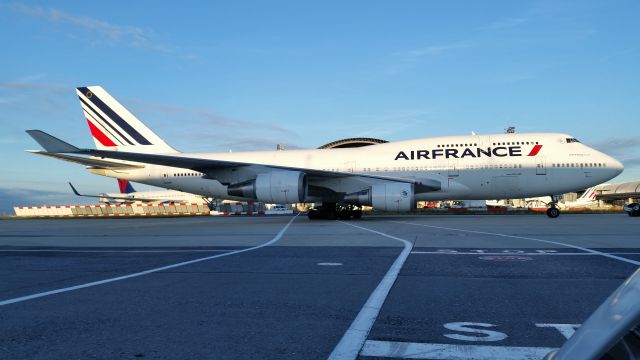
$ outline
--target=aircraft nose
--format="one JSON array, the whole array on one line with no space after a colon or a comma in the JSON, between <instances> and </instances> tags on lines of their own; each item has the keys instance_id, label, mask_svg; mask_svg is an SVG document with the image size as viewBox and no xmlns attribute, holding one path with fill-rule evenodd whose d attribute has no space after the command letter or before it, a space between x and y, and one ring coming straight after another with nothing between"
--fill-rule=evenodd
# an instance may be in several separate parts
<instances>
[{"instance_id":1,"label":"aircraft nose","mask_svg":"<svg viewBox=\"0 0 640 360\"><path fill-rule=\"evenodd\" d=\"M624 169L624 165L619 161L611 157L610 158L610 164L609 166L612 171L615 171L615 176L616 176L623 172Z\"/></svg>"}]
</instances>

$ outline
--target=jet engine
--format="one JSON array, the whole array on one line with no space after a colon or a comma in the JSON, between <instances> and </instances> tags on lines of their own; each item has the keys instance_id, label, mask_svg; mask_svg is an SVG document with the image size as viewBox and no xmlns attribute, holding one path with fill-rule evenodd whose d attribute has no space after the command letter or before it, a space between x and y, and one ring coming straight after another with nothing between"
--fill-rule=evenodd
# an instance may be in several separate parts
<instances>
[{"instance_id":1,"label":"jet engine","mask_svg":"<svg viewBox=\"0 0 640 360\"><path fill-rule=\"evenodd\" d=\"M304 202L307 194L307 183L306 174L295 171L284 171L274 171L266 173L258 174L256 178L251 180L227 186L228 195L254 199L261 202L270 203L290 204Z\"/></svg>"},{"instance_id":2,"label":"jet engine","mask_svg":"<svg viewBox=\"0 0 640 360\"><path fill-rule=\"evenodd\" d=\"M406 183L385 183L372 185L369 189L355 193L345 195L345 201L352 204L359 205L371 206L375 209L381 210L398 211L409 211L414 210L416 206L415 195L415 185Z\"/></svg>"}]
</instances>

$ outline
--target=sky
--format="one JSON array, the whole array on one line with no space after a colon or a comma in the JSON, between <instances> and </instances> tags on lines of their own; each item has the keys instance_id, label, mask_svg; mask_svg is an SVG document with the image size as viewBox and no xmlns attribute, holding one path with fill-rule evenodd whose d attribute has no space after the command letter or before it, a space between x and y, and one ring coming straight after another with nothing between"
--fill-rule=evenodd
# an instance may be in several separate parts
<instances>
[{"instance_id":1,"label":"sky","mask_svg":"<svg viewBox=\"0 0 640 360\"><path fill-rule=\"evenodd\" d=\"M10 213L14 205L63 204L83 202L69 194L68 180L87 193L116 192L116 180L90 174L81 166L25 153L39 147L23 130L42 129L80 147L94 147L74 89L78 86L101 85L171 145L183 151L233 151L274 149L279 142L290 148L313 148L341 138L363 136L394 140L447 135L502 133L510 125L518 132L566 132L624 162L625 170L615 181L640 180L640 26L638 1L276 1L197 1L184 3L164 1L91 2L61 1L0 2L0 150L0 213ZM137 190L152 189L138 184Z\"/></svg>"}]
</instances>

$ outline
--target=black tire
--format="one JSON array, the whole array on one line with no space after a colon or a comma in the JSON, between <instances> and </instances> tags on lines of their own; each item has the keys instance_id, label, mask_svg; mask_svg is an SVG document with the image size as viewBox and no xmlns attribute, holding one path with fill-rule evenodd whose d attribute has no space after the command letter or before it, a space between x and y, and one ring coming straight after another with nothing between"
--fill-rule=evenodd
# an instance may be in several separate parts
<instances>
[{"instance_id":1,"label":"black tire","mask_svg":"<svg viewBox=\"0 0 640 360\"><path fill-rule=\"evenodd\" d=\"M335 210L333 211L327 211L325 215L327 220L337 220L338 216L338 214Z\"/></svg>"},{"instance_id":2,"label":"black tire","mask_svg":"<svg viewBox=\"0 0 640 360\"><path fill-rule=\"evenodd\" d=\"M313 210L309 210L307 215L310 220L314 220L318 219L318 212L319 211L311 209Z\"/></svg>"},{"instance_id":3,"label":"black tire","mask_svg":"<svg viewBox=\"0 0 640 360\"><path fill-rule=\"evenodd\" d=\"M356 219L361 219L363 214L362 210L354 210L353 213L353 218Z\"/></svg>"},{"instance_id":4,"label":"black tire","mask_svg":"<svg viewBox=\"0 0 640 360\"><path fill-rule=\"evenodd\" d=\"M557 218L560 214L560 210L555 207L550 207L546 212L547 216L551 218Z\"/></svg>"},{"instance_id":5,"label":"black tire","mask_svg":"<svg viewBox=\"0 0 640 360\"><path fill-rule=\"evenodd\" d=\"M349 210L343 210L338 213L338 218L341 220L349 220L352 216L351 211Z\"/></svg>"}]
</instances>

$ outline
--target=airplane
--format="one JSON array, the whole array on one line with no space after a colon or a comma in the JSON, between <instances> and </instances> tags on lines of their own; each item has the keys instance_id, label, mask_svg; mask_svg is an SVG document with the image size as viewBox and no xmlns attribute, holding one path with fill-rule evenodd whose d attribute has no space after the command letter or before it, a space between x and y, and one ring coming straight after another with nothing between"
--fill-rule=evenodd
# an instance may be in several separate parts
<instances>
[{"instance_id":1,"label":"airplane","mask_svg":"<svg viewBox=\"0 0 640 360\"><path fill-rule=\"evenodd\" d=\"M574 208L586 208L593 207L598 205L597 192L597 186L593 186L585 190L585 191L580 197L575 200L571 201L567 201L563 203L563 208L567 209Z\"/></svg>"},{"instance_id":2,"label":"airplane","mask_svg":"<svg viewBox=\"0 0 640 360\"><path fill-rule=\"evenodd\" d=\"M101 87L92 86L75 89L97 149L78 148L40 130L27 130L28 134L43 147L44 151L30 150L34 153L85 165L93 173L206 196L233 200L285 204L319 202L322 206L307 213L310 219L361 218L363 206L370 206L378 210L409 211L415 209L417 201L456 200L477 200L499 198L523 198L561 194L587 188L607 181L623 172L623 165L615 159L583 144L573 136L561 133L514 133L483 135L445 136L390 142L357 148L209 153L182 153L170 146ZM561 214L553 200L546 212L553 219Z\"/></svg>"},{"instance_id":3,"label":"airplane","mask_svg":"<svg viewBox=\"0 0 640 360\"><path fill-rule=\"evenodd\" d=\"M71 188L75 195L83 197L87 197L98 198L100 202L108 203L113 202L126 203L145 202L172 203L177 202L188 203L205 202L209 205L213 205L211 201L204 197L184 192L173 190L146 191L140 192L136 191L128 180L124 179L117 179L120 193L103 193L96 195L88 195L79 193L75 187L69 182Z\"/></svg>"}]
</instances>

